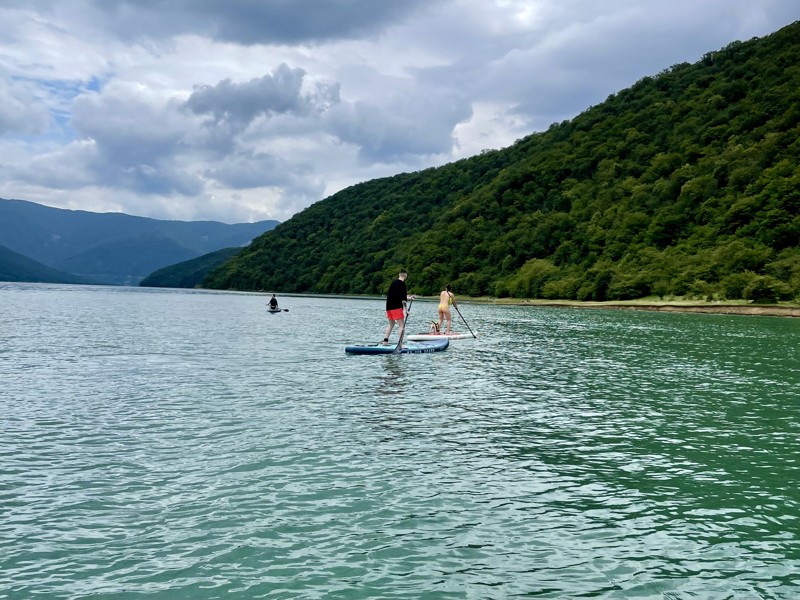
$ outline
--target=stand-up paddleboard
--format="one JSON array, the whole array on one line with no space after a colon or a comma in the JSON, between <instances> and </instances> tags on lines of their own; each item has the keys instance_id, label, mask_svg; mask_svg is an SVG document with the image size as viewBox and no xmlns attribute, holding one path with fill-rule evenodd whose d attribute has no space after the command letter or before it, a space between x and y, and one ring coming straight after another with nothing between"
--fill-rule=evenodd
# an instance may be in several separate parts
<instances>
[{"instance_id":1,"label":"stand-up paddleboard","mask_svg":"<svg viewBox=\"0 0 800 600\"><path fill-rule=\"evenodd\" d=\"M275 309L269 308L268 307L267 312L271 313L275 313L288 312L288 309L279 309L281 308Z\"/></svg>"},{"instance_id":2,"label":"stand-up paddleboard","mask_svg":"<svg viewBox=\"0 0 800 600\"><path fill-rule=\"evenodd\" d=\"M448 334L444 333L421 333L408 335L406 339L410 341L434 341L443 339L456 340L477 338L477 332L473 337L473 333L452 332Z\"/></svg>"},{"instance_id":3,"label":"stand-up paddleboard","mask_svg":"<svg viewBox=\"0 0 800 600\"><path fill-rule=\"evenodd\" d=\"M445 338L432 341L426 341L405 343L399 352L403 354L426 353L437 352L446 350L449 344L449 340ZM386 344L378 343L376 344L356 345L346 346L345 352L349 354L393 354L397 344Z\"/></svg>"}]
</instances>

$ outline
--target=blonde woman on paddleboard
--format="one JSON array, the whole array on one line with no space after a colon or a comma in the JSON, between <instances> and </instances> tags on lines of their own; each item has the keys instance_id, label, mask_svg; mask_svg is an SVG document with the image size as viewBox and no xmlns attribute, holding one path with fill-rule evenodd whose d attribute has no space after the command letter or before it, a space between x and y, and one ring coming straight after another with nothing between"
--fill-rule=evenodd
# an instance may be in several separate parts
<instances>
[{"instance_id":1,"label":"blonde woman on paddleboard","mask_svg":"<svg viewBox=\"0 0 800 600\"><path fill-rule=\"evenodd\" d=\"M451 317L450 306L452 303L457 309L457 303L451 289L451 285L446 285L444 290L441 291L439 299L438 312L439 322L438 320L439 331L442 331L441 326L442 328L443 321L446 321L446 327L445 334L449 334L451 331Z\"/></svg>"}]
</instances>

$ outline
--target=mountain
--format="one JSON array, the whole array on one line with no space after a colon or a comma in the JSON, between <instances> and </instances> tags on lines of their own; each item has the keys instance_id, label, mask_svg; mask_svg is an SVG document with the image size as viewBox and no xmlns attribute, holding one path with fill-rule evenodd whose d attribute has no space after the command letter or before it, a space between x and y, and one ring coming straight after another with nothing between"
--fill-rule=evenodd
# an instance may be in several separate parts
<instances>
[{"instance_id":1,"label":"mountain","mask_svg":"<svg viewBox=\"0 0 800 600\"><path fill-rule=\"evenodd\" d=\"M239 252L242 248L227 248L173 265L167 266L152 273L140 282L141 287L159 287L190 288L199 287L208 273L222 264Z\"/></svg>"},{"instance_id":2,"label":"mountain","mask_svg":"<svg viewBox=\"0 0 800 600\"><path fill-rule=\"evenodd\" d=\"M315 204L260 237L208 276L203 286L246 290L269 289L296 292L382 294L402 266L408 268L411 293L433 294L450 282L457 294L588 300L632 299L651 295L766 300L800 297L800 21L766 37L732 43L692 64L677 64L622 91L575 117L517 141L514 145L440 167L357 184Z\"/></svg>"},{"instance_id":3,"label":"mountain","mask_svg":"<svg viewBox=\"0 0 800 600\"><path fill-rule=\"evenodd\" d=\"M84 284L95 283L87 279L53 269L9 249L4 246L0 246L0 281L61 283Z\"/></svg>"},{"instance_id":4,"label":"mountain","mask_svg":"<svg viewBox=\"0 0 800 600\"><path fill-rule=\"evenodd\" d=\"M90 279L98 283L136 285L147 275L160 268L200 256L224 248L247 245L253 238L273 228L278 221L263 221L255 223L227 224L210 221L189 222L160 220L133 216L121 213L100 213L52 208L26 201L0 199L0 243L10 249L52 268Z\"/></svg>"}]
</instances>

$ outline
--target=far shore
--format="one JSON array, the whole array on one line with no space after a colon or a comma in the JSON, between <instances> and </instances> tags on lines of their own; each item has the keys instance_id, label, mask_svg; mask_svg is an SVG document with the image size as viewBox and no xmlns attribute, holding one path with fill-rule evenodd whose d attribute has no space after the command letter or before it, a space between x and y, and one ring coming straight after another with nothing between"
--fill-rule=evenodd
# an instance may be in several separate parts
<instances>
[{"instance_id":1,"label":"far shore","mask_svg":"<svg viewBox=\"0 0 800 600\"><path fill-rule=\"evenodd\" d=\"M641 310L663 312L701 313L712 314L762 316L800 317L800 306L791 304L762 304L684 301L658 301L644 300L596 302L588 301L517 299L503 298L505 299L484 299L486 303L521 306L555 307L578 308Z\"/></svg>"},{"instance_id":2,"label":"far shore","mask_svg":"<svg viewBox=\"0 0 800 600\"><path fill-rule=\"evenodd\" d=\"M457 302L511 306L604 309L640 310L647 311L756 316L800 317L800 305L791 303L769 304L753 304L746 301L705 301L677 299L667 300L659 300L651 298L623 301L606 301L602 302L588 301L530 299L510 298L479 297L456 295ZM306 296L376 300L382 300L385 296L371 295L285 293L281 296ZM426 296L416 295L416 300L438 302L438 296ZM257 293L269 294L265 290Z\"/></svg>"}]
</instances>

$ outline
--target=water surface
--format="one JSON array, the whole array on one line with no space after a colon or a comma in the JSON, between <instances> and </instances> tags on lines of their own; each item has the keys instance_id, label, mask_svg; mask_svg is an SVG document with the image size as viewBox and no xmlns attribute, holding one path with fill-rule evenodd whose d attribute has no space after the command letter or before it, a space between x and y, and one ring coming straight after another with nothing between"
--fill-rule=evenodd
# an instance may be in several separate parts
<instances>
[{"instance_id":1,"label":"water surface","mask_svg":"<svg viewBox=\"0 0 800 600\"><path fill-rule=\"evenodd\" d=\"M384 325L382 301L280 296L284 314L266 313L267 295L147 289L0 283L0 598L543 598L788 599L800 597L799 321L790 319L458 304L479 339L454 341L445 353L395 356L346 356L344 345L381 339ZM408 329L423 331L435 316L436 304L416 301Z\"/></svg>"}]
</instances>

